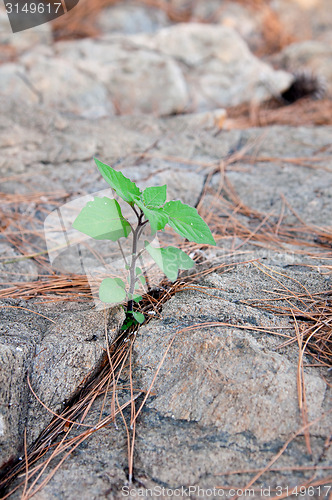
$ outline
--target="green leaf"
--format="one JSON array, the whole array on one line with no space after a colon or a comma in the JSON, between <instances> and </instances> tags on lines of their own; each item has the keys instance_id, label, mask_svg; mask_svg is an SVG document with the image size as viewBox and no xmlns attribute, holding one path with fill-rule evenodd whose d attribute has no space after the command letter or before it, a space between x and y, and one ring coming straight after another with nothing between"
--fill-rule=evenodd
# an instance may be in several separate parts
<instances>
[{"instance_id":1,"label":"green leaf","mask_svg":"<svg viewBox=\"0 0 332 500\"><path fill-rule=\"evenodd\" d=\"M132 300L136 302L139 302L142 298L143 297L137 294L134 294L128 293L128 300Z\"/></svg>"},{"instance_id":2,"label":"green leaf","mask_svg":"<svg viewBox=\"0 0 332 500\"><path fill-rule=\"evenodd\" d=\"M145 318L143 314L138 312L133 312L133 316L136 320L137 321L141 324L144 322Z\"/></svg>"},{"instance_id":3,"label":"green leaf","mask_svg":"<svg viewBox=\"0 0 332 500\"><path fill-rule=\"evenodd\" d=\"M144 204L141 199L135 198L135 202L142 210L147 220L149 220L151 228L151 233L154 234L159 230L163 230L168 221L168 216L164 213L163 208L155 208L151 209L147 208Z\"/></svg>"},{"instance_id":4,"label":"green leaf","mask_svg":"<svg viewBox=\"0 0 332 500\"><path fill-rule=\"evenodd\" d=\"M94 200L87 203L73 223L73 227L83 233L97 240L110 240L115 241L122 237L127 237L131 230L130 224L128 222L122 215L120 205L116 200L105 197L101 198L95 197Z\"/></svg>"},{"instance_id":5,"label":"green leaf","mask_svg":"<svg viewBox=\"0 0 332 500\"><path fill-rule=\"evenodd\" d=\"M170 280L175 281L177 278L179 269L190 269L195 266L195 263L186 253L179 249L174 247L159 248L155 248L150 245L146 240L145 242L145 247L148 252L158 266Z\"/></svg>"},{"instance_id":6,"label":"green leaf","mask_svg":"<svg viewBox=\"0 0 332 500\"><path fill-rule=\"evenodd\" d=\"M144 204L147 208L157 208L164 204L166 201L166 191L167 187L168 186L164 185L163 186L153 187L149 187L144 190L142 194L141 199L143 200Z\"/></svg>"},{"instance_id":7,"label":"green leaf","mask_svg":"<svg viewBox=\"0 0 332 500\"><path fill-rule=\"evenodd\" d=\"M131 313L131 311L126 313L126 317L123 324L121 328L122 331L129 329L132 325L134 325L136 322Z\"/></svg>"},{"instance_id":8,"label":"green leaf","mask_svg":"<svg viewBox=\"0 0 332 500\"><path fill-rule=\"evenodd\" d=\"M120 287L124 289L125 289L126 286L124 282L119 278L113 278L113 279L117 284Z\"/></svg>"},{"instance_id":9,"label":"green leaf","mask_svg":"<svg viewBox=\"0 0 332 500\"><path fill-rule=\"evenodd\" d=\"M136 276L140 274L142 274L142 269L140 267L136 267L135 270L135 272Z\"/></svg>"},{"instance_id":10,"label":"green leaf","mask_svg":"<svg viewBox=\"0 0 332 500\"><path fill-rule=\"evenodd\" d=\"M134 197L140 197L141 192L134 182L127 178L120 172L105 164L96 158L94 158L96 164L100 172L103 177L110 185L119 196L125 201L132 204L134 203Z\"/></svg>"},{"instance_id":11,"label":"green leaf","mask_svg":"<svg viewBox=\"0 0 332 500\"><path fill-rule=\"evenodd\" d=\"M143 286L144 285L146 284L146 280L144 276L139 276L139 278L138 278Z\"/></svg>"},{"instance_id":12,"label":"green leaf","mask_svg":"<svg viewBox=\"0 0 332 500\"><path fill-rule=\"evenodd\" d=\"M158 209L152 210L145 208L143 210L145 217L149 220L151 228L151 232L153 236L157 231L162 230L164 229L168 221L168 217L162 212L162 209Z\"/></svg>"},{"instance_id":13,"label":"green leaf","mask_svg":"<svg viewBox=\"0 0 332 500\"><path fill-rule=\"evenodd\" d=\"M107 278L102 281L99 290L99 296L101 301L107 303L118 303L123 301L126 297L125 285L120 278Z\"/></svg>"},{"instance_id":14,"label":"green leaf","mask_svg":"<svg viewBox=\"0 0 332 500\"><path fill-rule=\"evenodd\" d=\"M204 243L214 245L216 245L215 241L208 226L200 216L195 208L185 204L178 200L176 201L171 201L165 204L163 211L168 215L169 219L168 223L177 233L190 241L198 243Z\"/></svg>"}]
</instances>

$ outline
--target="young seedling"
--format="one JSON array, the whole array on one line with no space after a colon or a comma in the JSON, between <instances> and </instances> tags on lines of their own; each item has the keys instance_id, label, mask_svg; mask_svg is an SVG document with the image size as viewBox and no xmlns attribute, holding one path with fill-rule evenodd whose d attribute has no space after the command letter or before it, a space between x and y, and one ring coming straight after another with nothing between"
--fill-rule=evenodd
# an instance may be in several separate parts
<instances>
[{"instance_id":1,"label":"young seedling","mask_svg":"<svg viewBox=\"0 0 332 500\"><path fill-rule=\"evenodd\" d=\"M138 244L144 228L149 223L151 235L164 230L168 223L178 234L192 242L215 245L214 239L208 226L198 214L196 209L177 200L166 202L166 185L155 187L148 187L142 191L133 182L118 171L96 159L96 164L101 174L119 197L130 206L135 215L136 223L132 224L122 214L120 205L115 199L95 197L93 201L88 202L73 223L73 227L83 233L97 240L110 240L114 242L132 235L132 244L131 255L127 260L123 254L128 275L128 286L119 278L107 278L102 281L99 290L99 296L102 302L112 304L121 303L127 300L127 324L134 322L142 323L144 319L144 314L133 311L133 301L139 302L142 297L134 292L141 283L144 287L145 279L142 270L137 264L142 252L146 251L166 276L174 282L177 278L179 269L191 269L196 264L187 254L178 248L170 246L163 248L155 248L148 241L144 241L144 247L139 251Z\"/></svg>"}]
</instances>

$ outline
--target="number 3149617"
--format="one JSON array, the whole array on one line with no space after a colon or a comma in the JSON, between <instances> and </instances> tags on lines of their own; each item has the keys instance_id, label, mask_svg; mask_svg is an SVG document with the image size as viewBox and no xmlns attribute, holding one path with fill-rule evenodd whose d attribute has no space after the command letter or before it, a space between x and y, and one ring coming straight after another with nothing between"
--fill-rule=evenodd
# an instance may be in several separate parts
<instances>
[{"instance_id":1,"label":"number 3149617","mask_svg":"<svg viewBox=\"0 0 332 500\"><path fill-rule=\"evenodd\" d=\"M304 496L314 497L318 493L319 497L327 497L331 489L331 486L324 485L322 486L297 486L293 488L290 488L287 486L283 488L282 486L277 486L276 491L276 496L282 496L284 499L284 494L301 497Z\"/></svg>"},{"instance_id":2,"label":"number 3149617","mask_svg":"<svg viewBox=\"0 0 332 500\"><path fill-rule=\"evenodd\" d=\"M5 4L5 6L8 14L15 13L21 13L32 14L37 13L41 14L45 13L49 13L49 14L53 13L57 14L59 9L63 4L60 2L51 4L51 3L46 4L42 3L30 3L20 4L18 3L14 4L9 2Z\"/></svg>"}]
</instances>

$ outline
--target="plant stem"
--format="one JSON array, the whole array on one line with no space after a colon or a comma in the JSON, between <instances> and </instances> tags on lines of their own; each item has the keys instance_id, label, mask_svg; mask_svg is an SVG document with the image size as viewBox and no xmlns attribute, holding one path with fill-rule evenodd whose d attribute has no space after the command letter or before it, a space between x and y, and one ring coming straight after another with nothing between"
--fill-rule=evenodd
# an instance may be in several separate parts
<instances>
[{"instance_id":1,"label":"plant stem","mask_svg":"<svg viewBox=\"0 0 332 500\"><path fill-rule=\"evenodd\" d=\"M132 257L129 272L129 296L132 297L135 290L136 277L135 270L136 266L136 262L138 258L137 251L137 246L139 237L141 233L141 229L144 224L142 220L144 214L141 210L139 215L136 210L134 210L136 215L138 219L138 223L136 227L133 231ZM134 302L132 298L128 302L127 312L133 311L133 302Z\"/></svg>"},{"instance_id":2,"label":"plant stem","mask_svg":"<svg viewBox=\"0 0 332 500\"><path fill-rule=\"evenodd\" d=\"M139 228L136 228L133 233L133 241L131 261L129 272L129 296L132 297L133 294L135 289L136 276L135 273L136 262L137 240L137 229ZM133 302L132 298L129 299L128 305L127 312L133 310Z\"/></svg>"}]
</instances>

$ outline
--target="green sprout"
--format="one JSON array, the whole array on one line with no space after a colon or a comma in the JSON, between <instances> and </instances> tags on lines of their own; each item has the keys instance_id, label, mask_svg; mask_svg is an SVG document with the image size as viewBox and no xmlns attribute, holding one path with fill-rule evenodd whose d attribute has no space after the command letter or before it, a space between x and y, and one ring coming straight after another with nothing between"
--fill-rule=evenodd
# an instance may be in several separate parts
<instances>
[{"instance_id":1,"label":"green sprout","mask_svg":"<svg viewBox=\"0 0 332 500\"><path fill-rule=\"evenodd\" d=\"M132 235L132 245L131 254L127 261L123 253L126 269L128 273L127 284L119 278L107 278L102 281L99 290L99 296L102 303L115 304L127 301L127 320L131 323L135 321L142 324L145 318L142 313L133 311L133 303L138 302L143 298L134 291L146 282L143 271L137 264L142 253L146 251L161 270L172 282L177 279L179 269L191 269L196 263L184 252L178 248L170 246L163 248L155 248L148 241L144 241L143 249L138 251L138 244L146 225L150 225L151 235L164 230L167 224L173 228L179 235L194 243L216 245L208 226L198 214L196 209L177 200L166 202L166 185L154 187L148 187L142 191L133 182L118 171L96 159L96 164L101 174L118 196L130 206L136 217L136 224L131 224L122 214L120 205L115 199L95 197L93 201L88 202L78 215L73 224L73 228L97 240L110 240L114 242Z\"/></svg>"}]
</instances>

